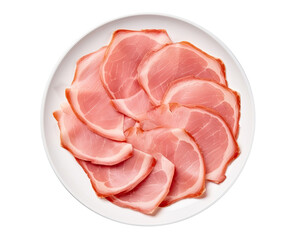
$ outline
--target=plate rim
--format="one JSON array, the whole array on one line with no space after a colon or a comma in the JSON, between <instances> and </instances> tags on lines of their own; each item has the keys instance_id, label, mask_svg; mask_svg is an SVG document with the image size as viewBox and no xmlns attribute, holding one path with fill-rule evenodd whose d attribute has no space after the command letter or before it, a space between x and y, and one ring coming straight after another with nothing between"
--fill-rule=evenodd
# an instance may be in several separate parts
<instances>
[{"instance_id":1,"label":"plate rim","mask_svg":"<svg viewBox=\"0 0 292 240\"><path fill-rule=\"evenodd\" d=\"M69 48L65 49L64 54L61 54L55 64L49 77L46 82L43 92L42 97L40 113L40 121L41 135L42 141L46 154L49 163L55 174L65 189L79 202L88 209L97 214L109 220L128 225L139 226L160 226L164 225L173 224L191 218L212 206L214 204L225 195L234 184L238 178L241 174L244 168L252 150L255 134L256 118L254 96L251 88L250 83L245 73L243 68L238 60L231 50L216 36L208 30L196 23L190 20L176 15L171 14L159 13L143 12L141 13L122 15L113 19L104 21L97 25L93 29L86 33L81 36L78 40L71 44ZM98 212L92 209L76 197L67 187L62 177L58 174L56 169L51 159L45 134L45 126L44 122L45 112L45 106L49 88L55 73L59 66L66 56L80 41L93 32L97 29L105 25L116 21L123 20L127 18L144 17L149 17L151 16L156 17L160 17L169 18L187 23L195 27L204 32L211 37L221 45L224 49L232 58L234 62L238 67L246 85L249 94L251 105L252 119L251 138L250 147L243 164L238 174L233 181L229 185L226 189L217 199L207 206L201 209L195 213L185 217L176 220L163 223L147 224L138 224L127 222L109 217Z\"/></svg>"}]
</instances>

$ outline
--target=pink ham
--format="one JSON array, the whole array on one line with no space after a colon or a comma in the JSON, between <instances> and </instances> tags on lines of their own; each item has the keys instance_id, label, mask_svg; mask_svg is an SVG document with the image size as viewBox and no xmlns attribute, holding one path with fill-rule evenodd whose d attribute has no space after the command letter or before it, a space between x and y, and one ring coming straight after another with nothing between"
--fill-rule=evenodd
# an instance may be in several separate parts
<instances>
[{"instance_id":1,"label":"pink ham","mask_svg":"<svg viewBox=\"0 0 292 240\"><path fill-rule=\"evenodd\" d=\"M153 107L153 106L149 100L148 95L147 97L146 93L142 90L138 92L138 93L131 97L124 99L113 99L112 102L117 111L122 113L138 121L140 117L148 111L154 108Z\"/></svg>"},{"instance_id":2,"label":"pink ham","mask_svg":"<svg viewBox=\"0 0 292 240\"><path fill-rule=\"evenodd\" d=\"M157 154L155 157L157 161L155 166L150 175L131 191L113 196L109 197L108 200L115 204L119 206L133 209L141 212L145 214L153 214L168 193L171 185L175 169L174 165L167 159L161 154Z\"/></svg>"},{"instance_id":3,"label":"pink ham","mask_svg":"<svg viewBox=\"0 0 292 240\"><path fill-rule=\"evenodd\" d=\"M100 65L105 53L106 47L104 47L97 51L82 57L77 62L74 79L70 88L66 89L66 97L77 117L84 123L94 132L111 139L121 141L125 140L123 129L124 116L116 111L109 100L111 100L104 89L100 80L99 73Z\"/></svg>"},{"instance_id":4,"label":"pink ham","mask_svg":"<svg viewBox=\"0 0 292 240\"><path fill-rule=\"evenodd\" d=\"M142 152L138 150L134 149L133 156L126 160L121 163L111 166L97 165L90 162L77 159L77 161L81 166L84 170L88 176L91 182L92 186L96 193L100 197L105 197L117 194L123 192L132 190L136 186L143 180L147 177L152 170L155 164L154 158L150 155Z\"/></svg>"},{"instance_id":5,"label":"pink ham","mask_svg":"<svg viewBox=\"0 0 292 240\"><path fill-rule=\"evenodd\" d=\"M137 80L138 77L137 72L137 68L145 54L152 50L155 50L166 44L171 42L170 38L165 30L144 30L140 31L118 30L113 33L112 39L106 51L104 60L100 72L102 81L106 89L113 99L113 104L116 106L117 110L132 118L137 119L140 114L142 114L151 109L151 105L145 93L142 89ZM141 99L143 99L143 103L141 104Z\"/></svg>"},{"instance_id":6,"label":"pink ham","mask_svg":"<svg viewBox=\"0 0 292 240\"><path fill-rule=\"evenodd\" d=\"M60 130L61 140L61 145L70 152L77 158L97 164L108 165L113 165L121 162L129 158L132 154L132 145L124 142L117 142L103 137L90 131L85 124L84 124L76 117L69 105L66 103L62 105L62 110L54 111L54 116L58 122Z\"/></svg>"},{"instance_id":7,"label":"pink ham","mask_svg":"<svg viewBox=\"0 0 292 240\"><path fill-rule=\"evenodd\" d=\"M172 82L169 88L166 92L162 101L163 104L174 103L178 103L182 105L190 107L197 106L201 106L206 107L212 109L218 113L225 121L231 129L234 136L237 137L238 133L239 126L240 110L240 98L238 93L228 88L216 83L212 81L204 80L197 79L191 76L182 78Z\"/></svg>"},{"instance_id":8,"label":"pink ham","mask_svg":"<svg viewBox=\"0 0 292 240\"><path fill-rule=\"evenodd\" d=\"M195 141L182 129L175 129L159 128L148 131L143 131L139 128L134 127L125 132L128 142L134 146L133 147L153 155L159 153L163 155L175 165L175 172L172 185L168 194L161 204L161 206L167 206L181 199L192 197L197 197L203 194L205 190L205 169L202 155Z\"/></svg>"},{"instance_id":9,"label":"pink ham","mask_svg":"<svg viewBox=\"0 0 292 240\"><path fill-rule=\"evenodd\" d=\"M137 122L133 119L129 117L125 116L124 119L124 125L123 130L125 131L134 126Z\"/></svg>"},{"instance_id":10,"label":"pink ham","mask_svg":"<svg viewBox=\"0 0 292 240\"><path fill-rule=\"evenodd\" d=\"M228 165L239 155L239 148L233 135L226 123L220 116L201 107L189 108L174 104L170 106L163 105L147 113L144 121L141 121L141 127L145 130L147 130L159 127L174 127L183 128L192 135L202 152L204 158L206 170L206 179L216 183L220 183L226 179L225 173Z\"/></svg>"},{"instance_id":11,"label":"pink ham","mask_svg":"<svg viewBox=\"0 0 292 240\"><path fill-rule=\"evenodd\" d=\"M179 78L192 75L198 78L208 79L221 84L227 85L225 77L225 67L222 61L211 56L191 44L187 42L180 42L166 45L159 50L148 53L141 62L138 68L139 78L139 82L150 98L153 104L160 105L162 99L164 94L171 82Z\"/></svg>"}]
</instances>

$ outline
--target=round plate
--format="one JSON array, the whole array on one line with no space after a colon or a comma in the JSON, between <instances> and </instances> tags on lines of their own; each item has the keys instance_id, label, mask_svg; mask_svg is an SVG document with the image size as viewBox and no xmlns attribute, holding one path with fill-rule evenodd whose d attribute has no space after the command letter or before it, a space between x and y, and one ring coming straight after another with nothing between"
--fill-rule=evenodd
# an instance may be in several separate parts
<instances>
[{"instance_id":1,"label":"round plate","mask_svg":"<svg viewBox=\"0 0 292 240\"><path fill-rule=\"evenodd\" d=\"M252 93L247 79L242 68L234 56L226 46L212 34L198 26L183 20L172 17L159 15L136 15L122 18L109 22L97 28L85 36L71 48L58 65L45 91L42 109L42 120L41 120L43 140L47 155L53 169L60 180L69 192L79 201L93 211L103 216L120 222L137 225L158 225L171 223L188 218L200 212L210 206L224 194L228 190L238 177L244 166L249 154L253 140L255 120L254 106ZM62 102L66 101L64 93L66 87L70 86L74 74L75 64L78 59L84 55L92 52L109 43L112 33L118 29L129 29L138 30L147 28L154 29L166 29L169 35L174 42L181 41L188 41L210 54L223 60L226 66L227 76L229 87L239 92L241 99L241 109L240 130L238 141L241 151L240 155L228 168L225 181L219 185L207 183L207 194L204 198L198 199L185 199L165 208L161 208L155 216L149 216L124 208L119 207L103 199L98 198L92 188L89 180L83 170L76 162L70 153L60 146L59 130L56 122L52 115L53 111L57 110Z\"/></svg>"}]
</instances>

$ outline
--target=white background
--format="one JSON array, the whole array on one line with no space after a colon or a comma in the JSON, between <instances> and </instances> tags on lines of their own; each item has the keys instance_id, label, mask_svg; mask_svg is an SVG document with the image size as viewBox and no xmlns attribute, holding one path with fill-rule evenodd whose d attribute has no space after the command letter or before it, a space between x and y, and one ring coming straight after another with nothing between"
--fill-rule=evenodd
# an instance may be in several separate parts
<instances>
[{"instance_id":1,"label":"white background","mask_svg":"<svg viewBox=\"0 0 292 240\"><path fill-rule=\"evenodd\" d=\"M291 152L292 146L292 73L292 16L289 1L183 1L136 0L110 1L4 1L0 1L0 112L0 151L1 155L0 176L0 239L162 239L243 239L252 238L291 239L292 211L292 156ZM184 221L170 225L155 227L140 227L121 224L104 218L87 209L71 196L60 183L50 166L43 148L40 131L40 111L42 96L47 82L58 62L74 43L85 34L106 21L122 16L145 12L170 14L188 19L202 26L216 35L231 49L245 70L253 91L256 107L256 132L253 148L247 163L240 177L227 194L211 207L198 215Z\"/></svg>"}]
</instances>

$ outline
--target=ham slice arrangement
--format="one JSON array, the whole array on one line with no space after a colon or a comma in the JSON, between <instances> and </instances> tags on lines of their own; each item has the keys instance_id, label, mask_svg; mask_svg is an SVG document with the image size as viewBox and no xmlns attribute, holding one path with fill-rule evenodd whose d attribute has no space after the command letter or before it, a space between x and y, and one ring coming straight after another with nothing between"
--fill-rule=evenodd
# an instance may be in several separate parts
<instances>
[{"instance_id":1,"label":"ham slice arrangement","mask_svg":"<svg viewBox=\"0 0 292 240\"><path fill-rule=\"evenodd\" d=\"M111 104L110 99L102 85L99 75L99 70L106 48L104 47L96 52L87 55L78 60L75 73L74 79L70 88L66 89L66 97L77 117L89 127L93 132L110 139L121 141L125 140L123 129L123 125L124 115L117 112Z\"/></svg>"},{"instance_id":2,"label":"ham slice arrangement","mask_svg":"<svg viewBox=\"0 0 292 240\"><path fill-rule=\"evenodd\" d=\"M141 125L144 130L154 129L158 127L164 127L173 128L178 127L186 130L194 139L200 147L204 159L206 170L206 179L218 183L222 182L225 178L225 173L227 165L238 155L239 149L232 133L223 119L215 113L202 107L187 108L176 104L171 106L167 105L163 105L147 113L145 117L145 120L141 121Z\"/></svg>"},{"instance_id":3,"label":"ham slice arrangement","mask_svg":"<svg viewBox=\"0 0 292 240\"><path fill-rule=\"evenodd\" d=\"M67 99L67 103L60 103L61 107L53 113L59 127L61 146L70 152L89 178L89 183L98 197L103 198L118 206L153 215L162 207L166 207L184 198L197 198L198 202L205 198L206 180L220 185L228 176L228 166L240 153L237 139L239 132L240 106L240 98L238 93L228 87L224 64L221 60L210 55L188 42L172 42L166 31L157 29L135 30L118 30L113 33L111 41L105 46L80 58L77 62L73 80L64 93Z\"/></svg>"},{"instance_id":4,"label":"ham slice arrangement","mask_svg":"<svg viewBox=\"0 0 292 240\"><path fill-rule=\"evenodd\" d=\"M173 178L175 167L169 160L162 155L160 154L154 156L157 158L156 164L150 175L135 188L131 191L112 196L108 198L113 203L122 207L127 207L141 212L147 214L151 214L155 211L166 196L168 194Z\"/></svg>"},{"instance_id":5,"label":"ham slice arrangement","mask_svg":"<svg viewBox=\"0 0 292 240\"><path fill-rule=\"evenodd\" d=\"M216 83L212 81L204 80L195 78L190 76L176 80L172 83L166 92L162 101L163 104L174 103L178 103L185 106L192 107L197 106L201 106L209 108L213 110L219 114L224 120L228 125L232 132L235 137L238 133L239 120L240 114L240 99L238 94L234 91L226 87Z\"/></svg>"},{"instance_id":6,"label":"ham slice arrangement","mask_svg":"<svg viewBox=\"0 0 292 240\"><path fill-rule=\"evenodd\" d=\"M137 69L146 54L160 48L165 44L172 43L166 31L162 30L145 30L139 31L119 30L113 33L112 39L106 51L100 73L102 82L113 100L112 102L118 111L134 119L138 119L139 115L151 109L151 104L147 96L138 82L139 75Z\"/></svg>"},{"instance_id":7,"label":"ham slice arrangement","mask_svg":"<svg viewBox=\"0 0 292 240\"><path fill-rule=\"evenodd\" d=\"M168 194L160 205L167 206L183 198L201 196L205 190L205 168L202 155L197 145L191 136L185 132L185 130L177 128L158 128L147 131L143 131L139 128L133 127L126 132L128 142L132 144L134 148L141 149L144 151L153 155L160 153L172 162L175 167L175 173L172 185Z\"/></svg>"},{"instance_id":8,"label":"ham slice arrangement","mask_svg":"<svg viewBox=\"0 0 292 240\"><path fill-rule=\"evenodd\" d=\"M225 77L225 68L222 61L211 56L187 42L182 42L178 43L174 43L168 44L156 51L155 50L147 54L143 59L138 68L139 76L139 82L148 95L153 104L158 105L160 104L163 97L168 86L175 80L182 77L191 76L198 78L210 80L223 85L227 85Z\"/></svg>"}]
</instances>

